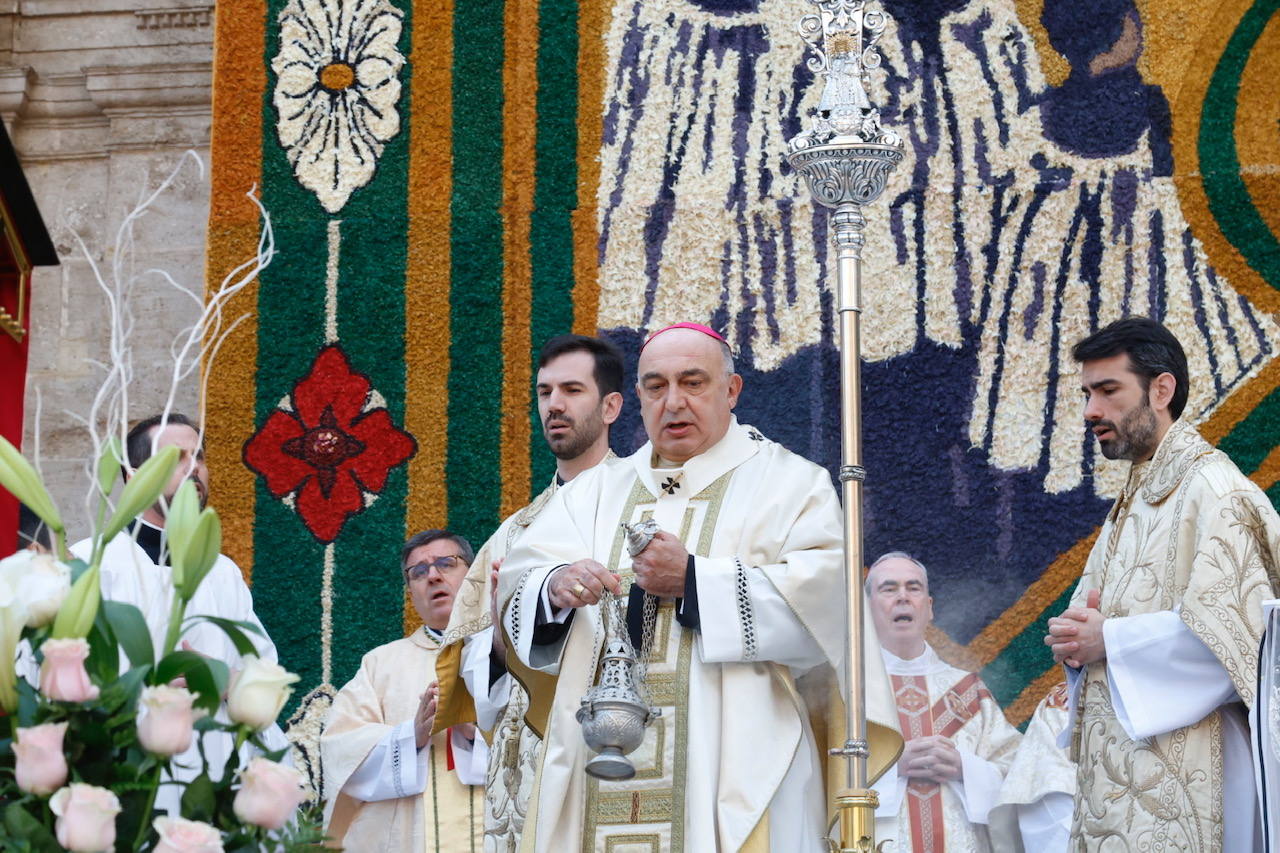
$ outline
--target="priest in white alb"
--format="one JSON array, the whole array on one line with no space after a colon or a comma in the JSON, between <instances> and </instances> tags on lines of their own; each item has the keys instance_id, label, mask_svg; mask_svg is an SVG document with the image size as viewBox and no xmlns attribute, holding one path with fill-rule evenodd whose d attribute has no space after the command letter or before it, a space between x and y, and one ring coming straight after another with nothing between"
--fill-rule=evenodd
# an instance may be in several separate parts
<instances>
[{"instance_id":1,"label":"priest in white alb","mask_svg":"<svg viewBox=\"0 0 1280 853\"><path fill-rule=\"evenodd\" d=\"M202 509L209 496L209 478L198 424L178 412L148 417L132 426L126 438L127 478L157 451L173 445L179 449L179 462L159 500L104 546L101 565L101 589L104 599L135 605L145 619L157 657L165 642L175 593L165 531L167 510L182 483L191 481ZM255 629L243 632L254 646L259 659L275 665L277 650L254 612L252 595L237 564L221 553L187 605L187 624L181 635L181 647L221 661L233 672L242 668L243 657L221 627L197 617L211 617L247 623ZM223 731L205 732L188 750L175 757L173 775L182 780L192 780L203 771L206 759L213 777L219 777L234 747L234 736ZM178 813L182 788L162 784L157 795L157 807L172 814ZM269 750L285 749L289 744L279 726L274 723L258 736ZM89 561L94 542L86 539L69 546L73 555ZM240 763L247 761L251 747L243 746ZM218 713L225 722L225 708Z\"/></svg>"},{"instance_id":2,"label":"priest in white alb","mask_svg":"<svg viewBox=\"0 0 1280 853\"><path fill-rule=\"evenodd\" d=\"M841 672L846 627L840 511L829 473L786 450L732 416L742 384L723 338L708 327L685 323L654 332L640 351L637 389L649 442L628 458L587 471L559 491L505 560L499 578L505 628L521 665L551 676L550 689L531 689L529 723L546 737L520 850L543 851L825 851L828 826L824 773L824 749L844 733L826 730L826 717L842 716L832 674ZM626 601L625 630L646 660L644 686L650 705L660 709L631 758L638 771L633 779L605 781L587 775L583 767L592 756L574 713L594 681L605 635L600 602L606 591ZM892 761L900 747L883 671L874 657L867 678L872 777ZM654 521L660 531L632 558L622 524Z\"/></svg>"},{"instance_id":3,"label":"priest in white alb","mask_svg":"<svg viewBox=\"0 0 1280 853\"><path fill-rule=\"evenodd\" d=\"M1181 417L1188 394L1187 358L1174 334L1152 319L1136 317L1115 321L1076 344L1072 354L1080 364L1085 420L1105 457L1130 461L1127 480L1096 540L1069 609L1049 621L1047 643L1068 674L1071 724L1063 739L1079 768L1071 849L1106 852L1123 839L1127 849L1246 853L1260 848L1248 720L1255 699L1264 601L1274 596L1280 547L1280 518L1265 494Z\"/></svg>"},{"instance_id":4,"label":"priest in white alb","mask_svg":"<svg viewBox=\"0 0 1280 853\"><path fill-rule=\"evenodd\" d=\"M924 639L934 615L925 566L903 552L889 552L872 563L864 586L892 687L905 746L900 760L874 785L881 801L876 813L876 842L895 841L889 849L919 853L985 853L992 850L987 827L989 812L996 803L1004 777L1021 738L979 676L944 663Z\"/></svg>"},{"instance_id":5,"label":"priest in white alb","mask_svg":"<svg viewBox=\"0 0 1280 853\"><path fill-rule=\"evenodd\" d=\"M413 606L425 624L407 637L376 648L365 654L357 674L335 697L320 743L324 778L326 831L332 842L350 851L380 850L389 853L416 853L478 849L482 839L482 798L488 752L474 725L466 722L432 734L437 702L436 659L454 600L474 555L467 540L451 531L426 530L410 538L402 549L401 568ZM492 631L482 631L472 639L486 654L492 645Z\"/></svg>"}]
</instances>

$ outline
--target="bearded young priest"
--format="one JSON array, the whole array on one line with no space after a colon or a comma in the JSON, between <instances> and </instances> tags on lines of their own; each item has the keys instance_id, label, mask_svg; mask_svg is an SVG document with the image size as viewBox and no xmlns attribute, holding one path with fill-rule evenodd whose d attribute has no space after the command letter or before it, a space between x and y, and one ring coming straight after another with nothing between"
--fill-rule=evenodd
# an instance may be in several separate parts
<instances>
[{"instance_id":1,"label":"bearded young priest","mask_svg":"<svg viewBox=\"0 0 1280 853\"><path fill-rule=\"evenodd\" d=\"M1182 415L1189 389L1187 359L1174 334L1152 319L1136 317L1115 321L1076 344L1072 353L1081 366L1085 421L1106 458L1129 461L1128 477L1097 538L1068 611L1050 621L1046 643L1066 669L1070 692L1070 726L1064 735L1079 771L1071 842L1081 850L1105 850L1122 836L1132 849L1168 849L1200 853L1256 850L1258 817L1247 715L1255 700L1264 600L1273 597L1280 537L1280 518L1263 492L1223 453L1213 448Z\"/></svg>"},{"instance_id":2,"label":"bearded young priest","mask_svg":"<svg viewBox=\"0 0 1280 853\"><path fill-rule=\"evenodd\" d=\"M723 337L706 327L684 322L651 334L639 356L637 389L649 442L628 458L586 471L557 492L501 565L498 587L511 664L549 677L530 682L529 725L546 735L520 849L538 851L638 849L660 851L826 851L827 821L824 783L825 734L810 727L827 710L841 717L833 673L842 673L845 629L842 516L828 472L788 451L732 416L742 385ZM650 704L662 708L633 754L637 775L628 781L603 781L587 775L583 767L591 756L574 713L596 675L605 633L599 604L606 589L625 598L628 634L648 653L646 683ZM894 759L900 746L881 662L873 656L867 679L872 778ZM661 530L632 558L622 524L653 520Z\"/></svg>"}]
</instances>

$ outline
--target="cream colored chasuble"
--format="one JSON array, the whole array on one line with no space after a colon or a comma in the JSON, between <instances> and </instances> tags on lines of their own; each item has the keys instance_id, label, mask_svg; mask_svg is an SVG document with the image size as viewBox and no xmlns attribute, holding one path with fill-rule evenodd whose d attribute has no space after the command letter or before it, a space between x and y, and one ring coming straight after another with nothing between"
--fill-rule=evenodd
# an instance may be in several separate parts
<instances>
[{"instance_id":1,"label":"cream colored chasuble","mask_svg":"<svg viewBox=\"0 0 1280 853\"><path fill-rule=\"evenodd\" d=\"M377 648L365 655L359 672L336 696L321 742L327 804L327 833L346 850L374 853L470 853L481 850L482 789L462 783L450 768L449 731L435 733L426 749L426 784L422 793L364 802L342 793L342 789L371 752L396 726L414 717L421 692L436 677L435 666L439 644L420 629L408 637ZM411 744L402 761L420 761Z\"/></svg>"},{"instance_id":2,"label":"cream colored chasuble","mask_svg":"<svg viewBox=\"0 0 1280 853\"><path fill-rule=\"evenodd\" d=\"M1091 553L1072 603L1081 607L1089 590L1100 589L1109 659L1085 667L1082 677L1068 673L1074 682L1072 756L1078 766L1078 792L1072 834L1073 851L1221 851L1224 846L1224 816L1238 803L1224 803L1224 755L1241 735L1244 709L1254 703L1262 601L1272 596L1280 538L1280 519L1261 490L1181 419L1170 427L1151 462L1134 465ZM1196 685L1174 697L1167 689L1188 653L1171 651L1177 638L1143 647L1141 637L1153 633L1144 627L1135 648L1123 651L1117 640L1135 620L1148 620L1151 627L1172 622L1202 654L1206 647L1234 694L1200 712ZM1117 715L1123 707L1126 720L1176 717L1181 706L1193 709L1191 719L1132 738ZM1121 705L1117 678L1150 680ZM1249 776L1246 742L1242 767L1231 768L1231 775Z\"/></svg>"},{"instance_id":3,"label":"cream colored chasuble","mask_svg":"<svg viewBox=\"0 0 1280 853\"><path fill-rule=\"evenodd\" d=\"M531 690L530 724L547 734L521 850L632 853L658 851L825 850L826 819L823 768L796 677L819 678L840 662L844 624L840 514L828 473L736 422L719 444L677 468L654 468L649 444L631 457L584 474L560 490L503 564L499 593L507 603L503 621L519 657L532 669L555 676L551 691ZM553 647L533 646L532 637L545 579L557 566L590 556L623 576L626 588L633 577L620 523L653 518L694 555L701 622L697 631L678 624L674 600L660 602L647 675L650 704L662 709L635 753L636 778L623 782L603 782L587 776L582 766L590 755L574 715L596 675L604 634L596 605L577 610L565 640ZM875 665L869 680L873 725L873 766L891 763L899 746L882 666Z\"/></svg>"}]
</instances>

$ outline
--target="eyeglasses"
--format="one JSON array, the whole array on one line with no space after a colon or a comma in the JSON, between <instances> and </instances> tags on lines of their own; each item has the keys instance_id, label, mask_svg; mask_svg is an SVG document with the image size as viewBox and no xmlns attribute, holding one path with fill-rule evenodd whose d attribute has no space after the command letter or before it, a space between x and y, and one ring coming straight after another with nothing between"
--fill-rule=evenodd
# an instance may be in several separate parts
<instances>
[{"instance_id":1,"label":"eyeglasses","mask_svg":"<svg viewBox=\"0 0 1280 853\"><path fill-rule=\"evenodd\" d=\"M435 568L438 574L445 575L468 567L467 561L460 555L443 556L430 561L420 562L409 567L404 571L407 581L414 581L426 577L431 569Z\"/></svg>"}]
</instances>

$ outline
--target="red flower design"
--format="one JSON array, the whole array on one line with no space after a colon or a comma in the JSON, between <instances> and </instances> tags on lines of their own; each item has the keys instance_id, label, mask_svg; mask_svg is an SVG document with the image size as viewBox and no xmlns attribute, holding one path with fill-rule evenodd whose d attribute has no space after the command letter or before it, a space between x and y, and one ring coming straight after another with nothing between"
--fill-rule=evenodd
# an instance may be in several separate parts
<instances>
[{"instance_id":1,"label":"red flower design","mask_svg":"<svg viewBox=\"0 0 1280 853\"><path fill-rule=\"evenodd\" d=\"M369 378L353 371L345 354L338 345L328 345L319 352L307 376L296 384L290 397L243 446L244 464L265 479L268 490L278 499L293 495L295 508L311 533L324 544L335 540L348 517L366 508L366 496L376 496L384 488L389 472L413 456L417 448L414 438L394 424L385 406L374 406Z\"/></svg>"}]
</instances>

